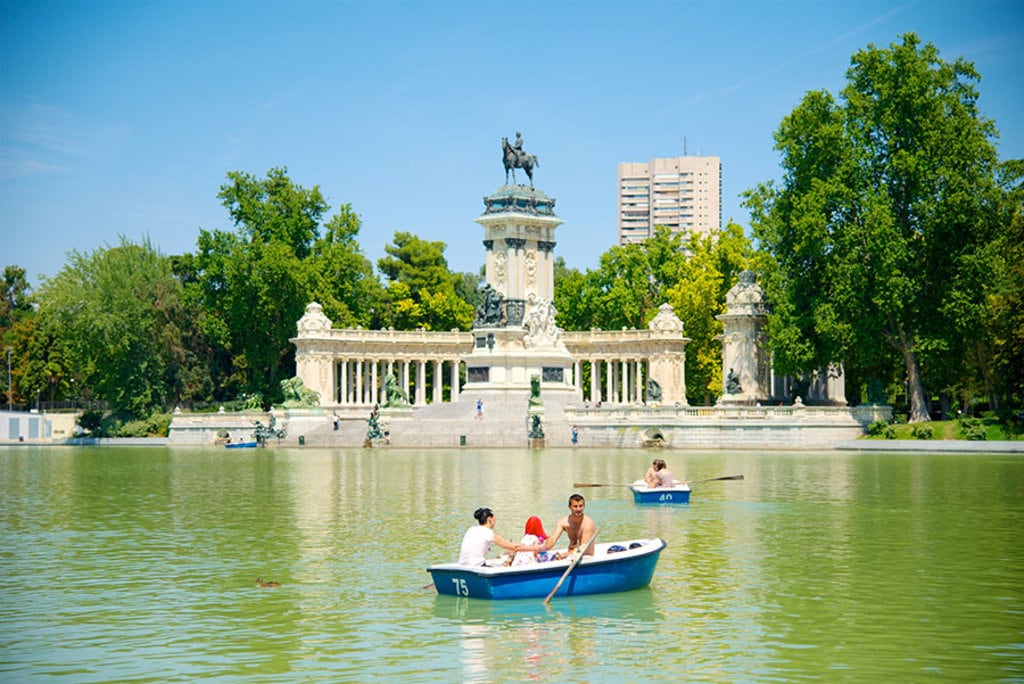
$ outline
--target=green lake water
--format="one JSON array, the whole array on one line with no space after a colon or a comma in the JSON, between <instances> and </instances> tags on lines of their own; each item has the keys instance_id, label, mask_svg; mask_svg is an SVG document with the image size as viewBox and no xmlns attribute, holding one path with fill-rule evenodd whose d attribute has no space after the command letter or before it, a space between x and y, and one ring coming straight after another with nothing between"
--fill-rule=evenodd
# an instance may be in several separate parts
<instances>
[{"instance_id":1,"label":"green lake water","mask_svg":"<svg viewBox=\"0 0 1024 684\"><path fill-rule=\"evenodd\" d=\"M576 482L627 483L643 475L653 452L634 450L242 450L148 447L0 447L0 681L139 682L229 681L604 682L668 680L723 682L838 681L1024 681L1024 458L1018 455L809 452L658 452L679 480L742 474L746 480L695 484L689 506L638 506L624 486L580 489L605 541L655 535L668 541L650 588L621 594L538 601L491 602L435 595L426 566L453 560L476 507L493 507L499 534L518 540L527 516L539 515L550 532ZM257 589L257 575L282 587Z\"/></svg>"}]
</instances>

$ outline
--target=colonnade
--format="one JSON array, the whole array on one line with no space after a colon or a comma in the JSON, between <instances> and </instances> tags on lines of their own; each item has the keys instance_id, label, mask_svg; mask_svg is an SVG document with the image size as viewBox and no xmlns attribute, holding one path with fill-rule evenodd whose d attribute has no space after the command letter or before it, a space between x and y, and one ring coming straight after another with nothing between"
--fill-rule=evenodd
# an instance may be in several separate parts
<instances>
[{"instance_id":1,"label":"colonnade","mask_svg":"<svg viewBox=\"0 0 1024 684\"><path fill-rule=\"evenodd\" d=\"M593 404L600 402L610 404L628 404L643 403L647 401L646 382L650 372L648 359L639 357L631 358L593 358L576 360L574 367L574 382L578 397ZM584 387L583 366L589 366L589 387Z\"/></svg>"},{"instance_id":2,"label":"colonnade","mask_svg":"<svg viewBox=\"0 0 1024 684\"><path fill-rule=\"evenodd\" d=\"M343 358L334 360L334 400L339 405L376 405L386 403L386 377L394 375L398 388L404 393L410 404L421 406L429 403L458 402L462 364L458 358L421 358Z\"/></svg>"},{"instance_id":3,"label":"colonnade","mask_svg":"<svg viewBox=\"0 0 1024 684\"><path fill-rule=\"evenodd\" d=\"M399 389L404 392L411 405L421 406L429 403L458 402L464 373L463 364L459 359L402 358L398 359L356 358L335 359L335 380L333 396L337 405L369 406L386 403L385 381L389 375L394 375ZM646 381L649 374L648 359L636 357L614 359L596 358L575 360L573 371L573 383L577 397L590 403L623 404L643 403L647 400ZM584 366L589 367L589 384L584 386Z\"/></svg>"}]
</instances>

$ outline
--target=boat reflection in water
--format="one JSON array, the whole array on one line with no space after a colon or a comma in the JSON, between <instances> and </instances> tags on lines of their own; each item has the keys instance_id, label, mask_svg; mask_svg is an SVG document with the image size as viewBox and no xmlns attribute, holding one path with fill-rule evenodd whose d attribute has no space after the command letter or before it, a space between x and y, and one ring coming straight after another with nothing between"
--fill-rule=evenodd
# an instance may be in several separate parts
<instances>
[{"instance_id":1,"label":"boat reflection in water","mask_svg":"<svg viewBox=\"0 0 1024 684\"><path fill-rule=\"evenodd\" d=\"M555 598L546 606L538 599L499 601L483 601L439 594L434 600L433 613L442 632L452 629L451 638L457 642L460 650L458 680L465 682L488 682L497 680L512 667L519 672L519 681L547 681L552 673L570 671L594 661L598 656L594 649L603 633L633 633L638 642L652 639L666 618L657 607L654 592L649 586L626 592L578 597ZM623 677L612 677L621 680L628 679L628 673L623 672Z\"/></svg>"}]
</instances>

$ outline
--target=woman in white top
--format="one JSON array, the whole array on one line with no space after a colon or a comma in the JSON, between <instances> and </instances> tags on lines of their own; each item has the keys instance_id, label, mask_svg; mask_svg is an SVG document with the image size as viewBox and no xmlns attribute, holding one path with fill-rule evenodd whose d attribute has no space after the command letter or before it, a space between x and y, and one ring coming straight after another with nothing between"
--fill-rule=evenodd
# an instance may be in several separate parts
<instances>
[{"instance_id":1,"label":"woman in white top","mask_svg":"<svg viewBox=\"0 0 1024 684\"><path fill-rule=\"evenodd\" d=\"M487 556L493 543L512 552L543 550L541 546L527 546L510 542L494 532L495 517L490 508L478 508L474 513L474 517L479 524L466 530L462 543L459 560L459 564L473 566L496 564L502 564L501 560L488 561Z\"/></svg>"}]
</instances>

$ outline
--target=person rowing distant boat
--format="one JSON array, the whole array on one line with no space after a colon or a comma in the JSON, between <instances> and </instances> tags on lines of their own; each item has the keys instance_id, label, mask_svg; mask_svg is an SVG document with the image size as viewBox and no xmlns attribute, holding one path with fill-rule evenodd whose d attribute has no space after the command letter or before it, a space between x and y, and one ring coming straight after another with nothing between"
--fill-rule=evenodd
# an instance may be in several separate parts
<instances>
[{"instance_id":1,"label":"person rowing distant boat","mask_svg":"<svg viewBox=\"0 0 1024 684\"><path fill-rule=\"evenodd\" d=\"M668 470L665 461L661 459L657 459L653 461L652 467L645 474L644 480L650 488L667 487L673 487L675 483L672 473Z\"/></svg>"}]
</instances>

